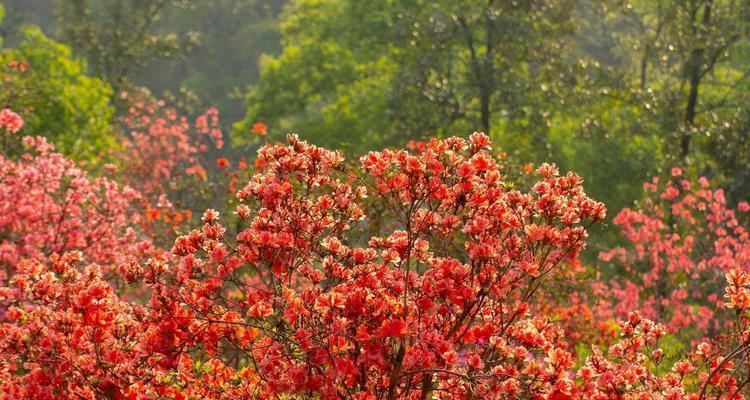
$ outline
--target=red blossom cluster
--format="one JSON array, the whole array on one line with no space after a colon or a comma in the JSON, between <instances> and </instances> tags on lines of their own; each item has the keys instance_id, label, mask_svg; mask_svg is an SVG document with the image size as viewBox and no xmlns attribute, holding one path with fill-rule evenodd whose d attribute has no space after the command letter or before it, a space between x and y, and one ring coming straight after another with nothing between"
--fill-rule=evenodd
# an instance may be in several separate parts
<instances>
[{"instance_id":1,"label":"red blossom cluster","mask_svg":"<svg viewBox=\"0 0 750 400\"><path fill-rule=\"evenodd\" d=\"M673 178L664 182L656 179L644 186L648 196L639 210L623 209L614 220L628 244L603 253L600 258L625 271L601 288L601 300L596 313L602 318L626 316L631 310L639 309L647 318L665 322L669 332L692 330L699 337L706 333L714 335L727 327L723 324L731 319L716 317L723 307L720 295L724 284L724 275L731 270L750 271L750 233L747 229L749 205L742 201L735 210L728 205L722 190L712 190L707 179L702 177L696 185L681 177L682 171L676 167L672 172Z\"/></svg>"},{"instance_id":2,"label":"red blossom cluster","mask_svg":"<svg viewBox=\"0 0 750 400\"><path fill-rule=\"evenodd\" d=\"M124 122L130 134L124 141L125 152L116 156L123 166L122 177L130 184L153 198L169 194L176 189L182 176L194 177L200 180L207 180L207 168L211 164L200 158L212 149L221 149L223 145L223 136L219 125L218 110L213 107L201 115L191 124L188 118L180 115L175 109L166 106L164 101L153 99L145 95L131 95L126 93L121 96L130 101L129 115L124 118Z\"/></svg>"},{"instance_id":3,"label":"red blossom cluster","mask_svg":"<svg viewBox=\"0 0 750 400\"><path fill-rule=\"evenodd\" d=\"M259 136L266 136L268 133L267 128L268 128L266 124L262 122L258 121L252 125L252 133L253 133Z\"/></svg>"},{"instance_id":4,"label":"red blossom cluster","mask_svg":"<svg viewBox=\"0 0 750 400\"><path fill-rule=\"evenodd\" d=\"M54 151L54 146L41 137L24 137L23 142L28 151L16 160L0 157L0 284L13 273L16 265L24 259L32 258L44 261L51 254L79 250L84 252L86 261L100 264L110 272L119 264L128 261L144 260L156 253L150 239L139 232L138 227L142 220L140 211L144 205L143 196L135 190L103 177L91 177L71 160Z\"/></svg>"},{"instance_id":5,"label":"red blossom cluster","mask_svg":"<svg viewBox=\"0 0 750 400\"><path fill-rule=\"evenodd\" d=\"M5 108L0 111L0 127L4 130L9 133L17 133L22 127L24 123L23 119L19 115L13 111L9 109Z\"/></svg>"},{"instance_id":6,"label":"red blossom cluster","mask_svg":"<svg viewBox=\"0 0 750 400\"><path fill-rule=\"evenodd\" d=\"M678 324L649 307L653 303L639 296L627 313L614 306L610 316L620 316L613 343L578 360L570 346L587 346L588 333L575 330L574 323L557 324L559 317L595 319L584 294L572 293L567 308L548 303L557 279L574 281L583 267L577 257L587 240L587 227L605 218L605 206L585 195L580 177L545 163L536 170L536 182L527 189L511 183L487 136L477 132L469 138L434 139L406 149L369 152L356 167L345 162L342 155L289 136L287 145L265 145L259 150L255 174L235 191L238 203L230 217L208 208L202 215L203 225L175 239L170 258L156 254L144 261L150 243L137 241L139 220L128 220L123 212L138 195L103 178L90 179L41 139L26 139L38 154L1 162L2 183L17 194L7 198L0 190L0 206L14 215L2 234L14 269L0 293L0 398L79 399L522 399L545 400L590 399L744 399L750 379L750 276L746 271L746 233L735 213L728 210L720 192L709 190L706 182L696 191L686 182L668 183L660 198L670 207L660 209L657 201L646 202L642 212L623 211L618 218L634 248L614 250L608 257L618 259L632 271L647 261L653 263L646 276L686 276L713 284L704 291L716 317L730 316L709 326L718 332L698 341L688 353L674 357L663 350L663 340ZM142 288L140 300L126 300L106 274L116 264L117 279ZM684 244L698 242L710 236L711 253L698 253ZM158 131L184 125L168 118L164 122L142 121ZM212 115L198 120L199 129L211 135ZM696 232L670 231L684 219ZM56 212L53 219L42 213L48 203ZM100 215L116 215L106 229ZM46 205L30 211L24 200ZM613 284L615 300L622 301L620 286ZM663 310L682 310L672 303L663 303ZM226 168L230 163L221 157L216 166ZM111 205L120 213L105 213Z\"/></svg>"},{"instance_id":7,"label":"red blossom cluster","mask_svg":"<svg viewBox=\"0 0 750 400\"><path fill-rule=\"evenodd\" d=\"M206 398L222 390L224 398L249 395L259 398L298 394L326 398L420 398L432 393L442 398L491 397L492 393L529 394L569 393L574 386L568 374L573 356L559 348L563 333L544 318L532 316L529 304L543 277L563 262L571 261L586 242L585 225L604 218L604 206L584 195L578 175L559 176L555 167L546 164L538 169L540 180L529 194L510 188L490 151L487 135L473 134L470 141L458 138L431 141L416 155L405 151L372 152L361 159L363 177L345 169L340 153L317 148L291 136L289 146L266 146L258 153L264 167L237 196L243 202L235 211L246 228L234 238L226 238L216 212L206 211L203 228L177 239L172 253L179 256L175 266L157 268L150 305L159 336L167 329L170 345L159 351L177 360L176 348L202 350L196 361L218 368L228 378L219 385L206 380L197 381ZM361 244L359 232L369 218L391 218L395 228ZM368 193L387 205L390 216L367 215L360 203Z\"/></svg>"},{"instance_id":8,"label":"red blossom cluster","mask_svg":"<svg viewBox=\"0 0 750 400\"><path fill-rule=\"evenodd\" d=\"M103 279L103 270L94 264L81 270L80 265L84 256L79 252L51 256L49 266L34 260L23 261L7 287L0 288L0 309L4 312L0 325L0 399L124 399L126 393L133 394L130 398L156 398L177 392L174 388L161 387L156 366L158 359L149 357L149 352L142 349L139 343L142 326L137 316L144 312L118 298L109 283Z\"/></svg>"}]
</instances>

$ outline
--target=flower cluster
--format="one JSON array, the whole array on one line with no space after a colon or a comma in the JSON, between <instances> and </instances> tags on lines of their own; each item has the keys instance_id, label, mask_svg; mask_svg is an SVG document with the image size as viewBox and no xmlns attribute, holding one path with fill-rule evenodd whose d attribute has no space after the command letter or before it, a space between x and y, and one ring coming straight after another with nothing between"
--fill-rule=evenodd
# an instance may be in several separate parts
<instances>
[{"instance_id":1,"label":"flower cluster","mask_svg":"<svg viewBox=\"0 0 750 400\"><path fill-rule=\"evenodd\" d=\"M212 149L221 149L223 145L223 136L219 125L218 110L213 107L201 115L191 124L187 117L182 116L174 109L166 106L165 101L153 99L144 94L132 95L127 93L122 96L130 102L129 115L124 118L124 122L130 134L124 141L125 152L117 155L122 165L122 177L129 183L153 199L170 194L177 189L181 177L194 177L200 180L207 180L207 167L212 165L201 158Z\"/></svg>"},{"instance_id":2,"label":"flower cluster","mask_svg":"<svg viewBox=\"0 0 750 400\"><path fill-rule=\"evenodd\" d=\"M639 210L623 209L614 220L628 244L601 254L601 259L623 268L625 274L607 283L602 291L602 300L597 313L603 318L614 316L624 317L631 310L640 309L647 318L665 322L669 332L685 331L689 327L698 338L705 333L718 332L723 329L722 322L727 318L715 318L722 308L720 294L724 286L723 274L733 269L750 271L750 234L746 227L749 205L741 202L735 210L728 206L722 190L712 190L707 179L702 177L696 185L681 177L681 169L672 170L673 179L661 183L658 179L645 185L648 196Z\"/></svg>"},{"instance_id":3,"label":"flower cluster","mask_svg":"<svg viewBox=\"0 0 750 400\"><path fill-rule=\"evenodd\" d=\"M156 253L149 238L142 235L137 228L142 221L143 196L133 189L102 177L91 178L70 159L54 151L54 147L42 137L24 137L23 141L28 151L17 160L0 157L0 284L13 273L17 264L27 257L45 261L50 254L79 250L83 252L85 261L98 263L112 271L122 262L144 260Z\"/></svg>"},{"instance_id":4,"label":"flower cluster","mask_svg":"<svg viewBox=\"0 0 750 400\"><path fill-rule=\"evenodd\" d=\"M541 394L568 390L574 385L567 373L574 363L571 355L559 348L563 333L543 318L531 316L529 304L542 278L560 264L574 258L586 240L585 225L604 218L604 206L587 197L576 174L560 175L555 167L546 164L538 169L539 182L526 194L508 186L483 134L474 134L469 141L458 138L430 141L420 152L390 151L368 153L361 161L364 177L344 168L341 154L312 146L291 135L288 146L266 146L258 153L264 167L237 196L243 202L235 211L246 227L234 240L225 236L216 211L206 211L203 228L177 239L172 253L179 257L175 266L141 270L156 294L151 301L154 330L169 330L170 346L159 350L166 356L177 358L176 348L202 350L201 365L212 365L229 378L221 384L201 379L205 398L221 390L230 397L253 393L262 398L303 393L324 398L419 398L430 393L441 398L486 397L495 392ZM392 228L363 242L361 238L371 217L392 220ZM361 205L367 194L375 197L388 209L387 215L367 215Z\"/></svg>"},{"instance_id":5,"label":"flower cluster","mask_svg":"<svg viewBox=\"0 0 750 400\"><path fill-rule=\"evenodd\" d=\"M32 259L23 261L7 287L0 287L0 341L0 399L71 399L179 398L179 391L170 385L158 366L160 360L141 344L142 322L138 317L145 313L142 306L134 306L118 298L110 285L103 277L103 270L94 264L82 268L83 255L79 252L51 255L48 265Z\"/></svg>"},{"instance_id":6,"label":"flower cluster","mask_svg":"<svg viewBox=\"0 0 750 400\"><path fill-rule=\"evenodd\" d=\"M620 322L621 338L608 349L608 354L604 354L597 348L593 348L593 353L576 373L576 378L580 383L571 393L571 398L604 400L609 399L642 399L646 398L695 400L702 399L744 399L741 390L748 380L748 371L746 366L736 365L734 361L748 356L748 348L745 342L726 354L721 353L721 348L706 341L701 342L688 356L671 363L661 346L661 342L667 332L665 327L643 317L637 312L631 312L626 320Z\"/></svg>"},{"instance_id":7,"label":"flower cluster","mask_svg":"<svg viewBox=\"0 0 750 400\"><path fill-rule=\"evenodd\" d=\"M16 113L9 109L5 108L5 109L0 110L0 127L7 132L12 133L17 133L23 126L24 122L22 118Z\"/></svg>"}]
</instances>

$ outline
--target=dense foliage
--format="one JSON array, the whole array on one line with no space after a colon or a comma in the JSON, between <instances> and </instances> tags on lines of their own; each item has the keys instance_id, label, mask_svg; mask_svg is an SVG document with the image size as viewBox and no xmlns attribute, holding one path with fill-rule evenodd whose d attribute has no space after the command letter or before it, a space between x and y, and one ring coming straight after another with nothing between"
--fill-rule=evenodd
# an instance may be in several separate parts
<instances>
[{"instance_id":1,"label":"dense foliage","mask_svg":"<svg viewBox=\"0 0 750 400\"><path fill-rule=\"evenodd\" d=\"M319 399L736 400L750 398L750 229L747 79L750 0L472 0L466 1L354 0L5 0L9 10L0 30L0 323L0 400L31 399ZM246 84L246 108L236 100Z\"/></svg>"},{"instance_id":2,"label":"dense foliage","mask_svg":"<svg viewBox=\"0 0 750 400\"><path fill-rule=\"evenodd\" d=\"M570 349L588 345L592 324L557 324L548 303L546 282L559 279L586 290L574 267L587 239L587 228L605 218L605 206L585 195L580 177L543 163L530 187L513 186L487 135L475 132L468 140L456 137L413 144L412 149L369 152L356 164L347 163L341 153L311 145L290 134L287 144L265 145L259 150L254 172L236 192L235 235L231 235L217 210L203 212L202 226L176 238L170 252L158 251L149 235L166 233L149 229L148 197L103 178L90 179L42 138L24 137L28 151L17 160L3 158L3 254L5 286L0 287L0 394L6 398L349 398L353 399L498 398L570 399L649 398L740 399L750 374L742 360L750 349L750 282L746 231L735 213L727 209L721 191L711 191L705 179L695 191L677 168L658 198L647 202L639 213L624 209L616 219L632 245L603 254L603 259L619 258L634 279L636 264L649 265L642 280L622 282L613 277L613 287L635 287L635 301L628 290L613 292L619 304L606 308L606 296L587 305L601 315L619 316L618 337L579 361ZM136 143L158 142L168 131L180 138L188 124L168 110L162 120L153 105L136 100L149 115L138 120L151 127L135 135ZM693 306L673 283L684 274L695 281L702 270L712 283L695 302L709 302L714 323L707 326L684 312ZM660 344L670 332L696 325L695 348L668 356ZM221 139L215 114L210 111L196 120L197 132ZM17 141L22 117L3 109L2 134ZM664 286L664 298L639 297L637 290L648 290ZM691 245L705 240L715 245L712 253L694 252ZM142 190L155 191L161 169L144 182ZM663 217L682 233L661 233ZM666 326L625 308L632 305ZM180 160L179 153L165 153L166 160ZM138 166L144 159L122 157ZM734 312L719 319L724 307ZM740 214L750 208L741 202ZM714 278L726 274L726 283Z\"/></svg>"},{"instance_id":3,"label":"dense foliage","mask_svg":"<svg viewBox=\"0 0 750 400\"><path fill-rule=\"evenodd\" d=\"M86 261L97 263L111 270L124 261L142 259L153 252L149 240L138 233L142 216L143 196L130 187L120 187L117 182L101 177L92 178L72 161L59 153L43 137L25 137L23 141L28 151L17 160L0 158L0 254L0 281L5 282L6 278L14 272L16 265L24 259L31 258L45 260L52 254L86 249Z\"/></svg>"},{"instance_id":4,"label":"dense foliage","mask_svg":"<svg viewBox=\"0 0 750 400\"><path fill-rule=\"evenodd\" d=\"M480 127L510 152L537 163L551 159L588 177L592 193L618 208L630 205L642 182L678 163L714 176L734 194L746 191L747 149L747 40L750 27L748 0L640 1L579 0L575 1L397 1L302 0L291 2L282 17L282 52L262 58L260 80L249 89L247 118L236 127L242 140L254 120L266 121L273 132L304 131L315 144L345 146L351 154L382 145L402 145L409 139L449 134Z\"/></svg>"},{"instance_id":5,"label":"dense foliage","mask_svg":"<svg viewBox=\"0 0 750 400\"><path fill-rule=\"evenodd\" d=\"M47 37L37 27L25 27L21 33L21 41L16 48L0 48L0 104L23 113L26 122L25 133L43 133L62 150L80 160L97 160L100 150L116 145L110 130L114 111L110 104L111 89L100 80L86 75L85 62L72 58L70 48Z\"/></svg>"}]
</instances>

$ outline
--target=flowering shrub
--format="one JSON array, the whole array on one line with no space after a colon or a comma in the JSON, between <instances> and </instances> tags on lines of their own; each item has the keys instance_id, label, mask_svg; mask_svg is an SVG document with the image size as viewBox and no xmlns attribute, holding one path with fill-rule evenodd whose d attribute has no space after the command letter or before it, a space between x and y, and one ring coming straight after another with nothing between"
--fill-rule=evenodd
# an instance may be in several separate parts
<instances>
[{"instance_id":1,"label":"flowering shrub","mask_svg":"<svg viewBox=\"0 0 750 400\"><path fill-rule=\"evenodd\" d=\"M229 181L238 172L226 170L230 162L216 153L224 146L217 108L212 108L196 118L193 124L163 101L155 99L145 92L136 92L135 94L123 93L122 98L130 103L129 113L123 120L128 134L122 137L123 149L113 151L114 158L118 160L118 172L114 178L142 192L148 201L146 214L146 230L159 239L157 244L167 246L174 238L174 233L189 226L193 212L200 212L210 205L227 202Z\"/></svg>"},{"instance_id":2,"label":"flowering shrub","mask_svg":"<svg viewBox=\"0 0 750 400\"><path fill-rule=\"evenodd\" d=\"M178 189L182 189L179 179L186 175L203 181L207 179L207 168L211 164L200 158L213 148L220 150L223 146L223 136L219 127L218 112L217 108L212 108L196 119L192 125L187 118L178 114L176 110L165 105L164 101L154 99L144 94L132 95L125 93L121 95L131 103L129 114L123 120L129 132L124 140L125 152L117 157L121 162L123 170L123 178L129 183L154 199L166 195L173 195Z\"/></svg>"},{"instance_id":3,"label":"flowering shrub","mask_svg":"<svg viewBox=\"0 0 750 400\"><path fill-rule=\"evenodd\" d=\"M626 316L631 310L640 309L645 317L665 322L669 332L684 331L687 327L698 331L696 336L707 333L714 335L722 330L726 318L717 318L716 314L723 308L720 296L724 286L724 275L731 270L750 271L750 235L746 227L749 206L743 201L736 210L728 206L722 190L712 190L707 179L701 178L697 185L681 177L681 170L673 169L673 180L662 182L657 179L644 186L648 195L640 210L623 209L614 220L628 244L601 254L602 261L612 261L625 270L607 284L598 310L601 317Z\"/></svg>"},{"instance_id":4,"label":"flowering shrub","mask_svg":"<svg viewBox=\"0 0 750 400\"><path fill-rule=\"evenodd\" d=\"M150 239L138 233L138 226L142 222L143 198L139 193L128 187L121 187L115 182L102 177L92 178L72 161L54 150L53 146L42 137L24 137L23 141L28 151L17 160L8 159L0 156L0 284L13 272L16 265L25 258L45 259L53 253L79 250L83 252L85 261L102 264L111 272L119 263L144 259L155 254Z\"/></svg>"},{"instance_id":5,"label":"flowering shrub","mask_svg":"<svg viewBox=\"0 0 750 400\"><path fill-rule=\"evenodd\" d=\"M740 328L726 339L736 346L723 354L723 348L704 340L686 357L675 362L671 368L666 367L668 357L659 344L666 332L665 327L643 317L637 312L631 312L625 321L620 322L621 338L609 348L606 355L594 346L593 355L587 358L584 365L576 372L576 378L581 383L571 390L569 395L556 398L565 399L577 398L586 399L686 399L690 400L705 399L745 399L742 390L750 378L748 367L742 360L748 356L750 328L747 318L748 306L735 303L735 299L749 296L747 275L734 271L727 276L729 284L727 295L730 299L727 307L736 309L738 315L742 315Z\"/></svg>"},{"instance_id":6,"label":"flowering shrub","mask_svg":"<svg viewBox=\"0 0 750 400\"><path fill-rule=\"evenodd\" d=\"M104 399L178 397L176 389L162 383L166 379L158 367L159 358L153 357L139 345L143 326L138 316L144 313L142 306L134 306L117 298L113 289L103 277L103 270L94 264L81 269L82 255L79 251L59 256L54 254L47 265L34 260L23 261L18 266L18 273L11 279L10 286L0 289L0 310L6 310L0 324L0 399Z\"/></svg>"},{"instance_id":7,"label":"flowering shrub","mask_svg":"<svg viewBox=\"0 0 750 400\"><path fill-rule=\"evenodd\" d=\"M2 140L2 155L7 156L14 141L11 135L15 134L23 127L24 121L19 115L10 109L6 108L1 110L0 111L0 140Z\"/></svg>"},{"instance_id":8,"label":"flowering shrub","mask_svg":"<svg viewBox=\"0 0 750 400\"><path fill-rule=\"evenodd\" d=\"M739 245L743 233L733 212L727 211L720 195L704 186L693 195L682 182L682 198L668 183L664 200L670 200L673 218L646 206L654 217L691 219L692 206L711 215L707 223L717 242L732 237L718 259L701 264L716 277L713 307L729 309L732 316L712 325L720 333L701 340L686 355L669 356L661 346L670 329L646 317L652 310L632 311L620 319L616 342L577 361L569 345L586 345L587 336L570 324L556 325L551 314L570 316L587 307L574 292L566 315L545 299L555 291L548 279L575 280L582 268L576 257L586 243L588 226L605 218L605 207L584 194L581 178L572 173L561 175L553 165L544 164L536 170L537 181L526 191L509 183L486 135L477 132L469 138L434 139L412 149L371 152L360 159L359 169L345 163L340 153L316 147L289 135L287 145L266 145L259 150L256 173L236 193L239 203L234 210L234 236L213 208L203 212L203 226L175 239L171 257L156 256L143 263L143 245L132 242L132 231L114 229L101 234L124 238L109 257L92 246L57 246L52 254L29 254L42 260L20 260L0 293L0 398L131 399L302 399L596 399L743 399L750 376L750 277L743 267L747 249ZM151 289L141 301L124 301L104 275L112 263L121 280ZM3 163L14 166L62 159L41 139L27 139L41 154ZM75 172L57 173L77 189L87 178ZM40 193L65 199L78 191L40 189ZM653 236L638 236L637 244L661 244ZM61 231L64 237L80 237L79 230ZM629 261L626 249L612 254ZM736 228L721 235L717 225ZM0 203L13 203L17 198L0 198ZM45 184L39 175L22 173ZM217 163L217 168L228 168L227 160Z\"/></svg>"},{"instance_id":9,"label":"flowering shrub","mask_svg":"<svg viewBox=\"0 0 750 400\"><path fill-rule=\"evenodd\" d=\"M247 228L233 240L224 237L225 229L212 209L203 214L204 227L176 240L173 253L181 258L174 267L159 267L153 287L151 319L158 334L172 339L157 350L176 361L181 349L202 349L201 365L211 369L211 379L200 380L203 397L221 390L231 397L253 392L263 398L302 392L326 398L407 398L434 393L443 398L464 398L470 394L485 396L495 392L539 394L568 389L572 383L563 372L572 366L572 356L557 349L562 333L544 319L530 315L529 302L543 277L561 263L571 260L584 245L587 224L604 218L604 207L586 196L576 175L559 176L555 168L546 164L538 169L540 179L530 194L509 188L488 149L490 142L484 134L474 134L469 142L462 139L433 140L417 155L402 151L371 152L360 160L365 176L357 178L343 167L341 154L310 145L291 136L289 146L266 146L258 153L264 168L237 196L244 202L235 209ZM356 229L369 219L359 202L368 194L387 204L397 228L360 246ZM538 371L544 356L554 368Z\"/></svg>"},{"instance_id":10,"label":"flowering shrub","mask_svg":"<svg viewBox=\"0 0 750 400\"><path fill-rule=\"evenodd\" d=\"M6 108L0 111L0 128L4 129L7 133L17 133L21 129L23 125L23 121L21 117L16 113L11 110Z\"/></svg>"}]
</instances>

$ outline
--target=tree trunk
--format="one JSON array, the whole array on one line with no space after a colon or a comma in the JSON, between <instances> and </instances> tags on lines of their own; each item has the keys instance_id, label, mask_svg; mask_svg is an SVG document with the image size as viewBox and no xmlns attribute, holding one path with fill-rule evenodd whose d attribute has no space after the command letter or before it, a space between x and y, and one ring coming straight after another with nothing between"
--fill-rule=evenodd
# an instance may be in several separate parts
<instances>
[{"instance_id":1,"label":"tree trunk","mask_svg":"<svg viewBox=\"0 0 750 400\"><path fill-rule=\"evenodd\" d=\"M481 92L480 97L481 107L480 111L481 115L481 126L484 133L490 136L490 97L487 89L482 88L480 91Z\"/></svg>"},{"instance_id":2,"label":"tree trunk","mask_svg":"<svg viewBox=\"0 0 750 400\"><path fill-rule=\"evenodd\" d=\"M689 86L688 99L685 110L683 131L681 132L680 145L680 153L679 160L683 165L690 151L691 134L690 129L693 125L696 114L697 103L702 74L701 67L701 62L705 51L704 46L700 45L692 51L687 67ZM701 24L703 29L706 31L710 23L712 4L713 0L707 0L704 7L704 12ZM697 31L694 35L698 35Z\"/></svg>"}]
</instances>

